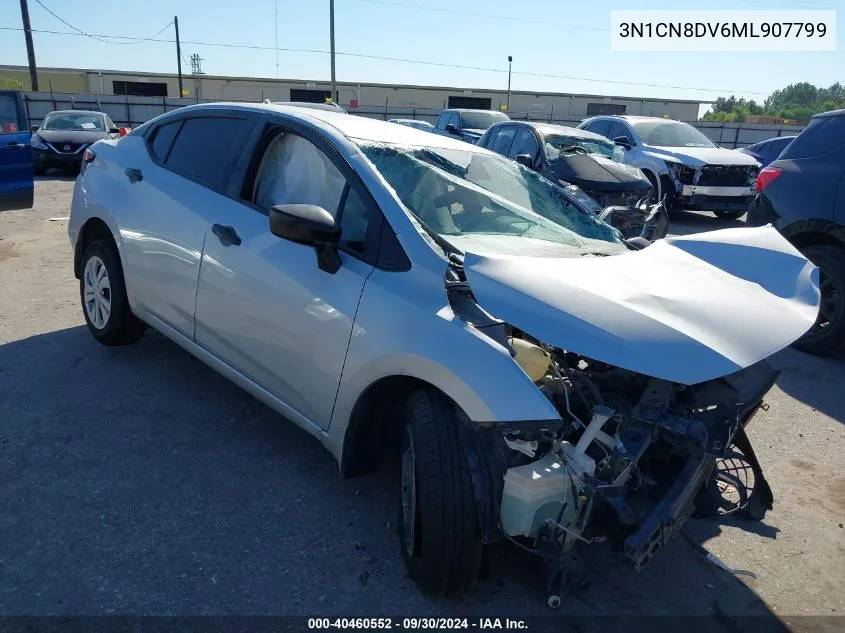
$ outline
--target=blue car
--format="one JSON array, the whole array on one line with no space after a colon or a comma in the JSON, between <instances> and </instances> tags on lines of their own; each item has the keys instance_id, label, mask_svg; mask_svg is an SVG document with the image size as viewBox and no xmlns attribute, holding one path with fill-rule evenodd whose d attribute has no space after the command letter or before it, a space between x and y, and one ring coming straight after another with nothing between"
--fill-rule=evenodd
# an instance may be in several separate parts
<instances>
[{"instance_id":1,"label":"blue car","mask_svg":"<svg viewBox=\"0 0 845 633\"><path fill-rule=\"evenodd\" d=\"M16 91L0 91L0 212L5 211L32 207L34 190L33 175L33 159L26 114L21 93Z\"/></svg>"},{"instance_id":2,"label":"blue car","mask_svg":"<svg viewBox=\"0 0 845 633\"><path fill-rule=\"evenodd\" d=\"M776 160L783 151L797 136L780 136L760 142L738 150L755 158L764 167Z\"/></svg>"}]
</instances>

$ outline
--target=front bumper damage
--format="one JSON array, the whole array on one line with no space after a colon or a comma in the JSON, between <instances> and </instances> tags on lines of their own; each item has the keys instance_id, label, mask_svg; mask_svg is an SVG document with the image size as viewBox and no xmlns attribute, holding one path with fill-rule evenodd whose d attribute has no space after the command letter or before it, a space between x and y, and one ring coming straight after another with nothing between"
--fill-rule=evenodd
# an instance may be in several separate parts
<instances>
[{"instance_id":1,"label":"front bumper damage","mask_svg":"<svg viewBox=\"0 0 845 633\"><path fill-rule=\"evenodd\" d=\"M667 196L671 210L679 208L690 210L723 211L745 210L756 195L755 183L758 169L750 166L728 165L705 165L694 168L677 164L670 164L666 173L661 175L661 183L663 194Z\"/></svg>"}]
</instances>

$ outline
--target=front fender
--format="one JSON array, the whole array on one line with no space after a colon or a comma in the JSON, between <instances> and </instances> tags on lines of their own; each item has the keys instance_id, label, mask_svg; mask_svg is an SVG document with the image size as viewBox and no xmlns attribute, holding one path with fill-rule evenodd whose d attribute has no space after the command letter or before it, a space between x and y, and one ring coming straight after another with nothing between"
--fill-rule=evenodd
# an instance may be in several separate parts
<instances>
[{"instance_id":1,"label":"front fender","mask_svg":"<svg viewBox=\"0 0 845 633\"><path fill-rule=\"evenodd\" d=\"M560 416L555 408L511 357L508 350L454 315L448 304L442 278L417 267L406 273L395 273L376 270L368 280L362 295L327 436L327 445L340 460L346 431L355 404L368 387L384 377L405 376L416 378L434 386L450 397L473 422L544 420L559 420Z\"/></svg>"}]
</instances>

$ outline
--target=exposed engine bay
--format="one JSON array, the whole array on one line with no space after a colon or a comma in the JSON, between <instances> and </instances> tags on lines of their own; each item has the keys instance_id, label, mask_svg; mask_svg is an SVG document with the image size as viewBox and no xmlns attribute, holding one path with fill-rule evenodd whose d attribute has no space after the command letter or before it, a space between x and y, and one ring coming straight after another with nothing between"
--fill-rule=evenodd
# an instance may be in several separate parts
<instances>
[{"instance_id":1,"label":"exposed engine bay","mask_svg":"<svg viewBox=\"0 0 845 633\"><path fill-rule=\"evenodd\" d=\"M509 450L500 508L501 528L506 535L533 541L530 547L564 552L577 542L605 538L638 570L645 566L679 526L694 512L697 495L706 489L718 457L723 455L760 405L777 374L765 361L728 376L690 387L620 369L542 344L514 331L508 341L514 351L514 358L558 409L565 423L558 429L501 429ZM768 498L759 514L772 506Z\"/></svg>"},{"instance_id":2,"label":"exposed engine bay","mask_svg":"<svg viewBox=\"0 0 845 633\"><path fill-rule=\"evenodd\" d=\"M477 431L484 437L486 468L491 488L487 506L488 525L481 524L486 540L493 540L495 532L544 557L550 565L551 584L559 587L576 557L571 553L576 544L606 541L637 570L641 570L694 512L713 515L720 503L715 466L726 454L738 454L754 468L755 488L739 510L747 516L759 520L772 505L772 496L743 428L762 405L762 399L774 383L778 373L764 360L728 375L692 385L651 377L548 345L484 312L476 303L460 273L454 269L446 288L454 312L508 349L514 360L558 410L561 420L536 423L496 423Z\"/></svg>"}]
</instances>

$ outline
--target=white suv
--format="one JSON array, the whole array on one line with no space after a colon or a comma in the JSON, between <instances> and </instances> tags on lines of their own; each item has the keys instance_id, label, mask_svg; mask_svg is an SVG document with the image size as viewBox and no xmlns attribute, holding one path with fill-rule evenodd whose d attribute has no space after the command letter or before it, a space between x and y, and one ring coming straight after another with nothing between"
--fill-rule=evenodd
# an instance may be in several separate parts
<instances>
[{"instance_id":1,"label":"white suv","mask_svg":"<svg viewBox=\"0 0 845 633\"><path fill-rule=\"evenodd\" d=\"M719 147L697 129L686 123L662 118L635 116L598 116L583 121L578 127L607 137L623 148L623 162L640 168L657 188L660 199L666 196L668 209L710 210L719 217L734 219L743 215L756 194L755 183L760 164L749 155Z\"/></svg>"},{"instance_id":2,"label":"white suv","mask_svg":"<svg viewBox=\"0 0 845 633\"><path fill-rule=\"evenodd\" d=\"M817 270L772 228L738 229L631 244L597 217L570 204L557 187L532 170L475 145L402 126L341 113L268 104L191 106L167 113L118 140L100 141L85 153L83 172L75 183L69 229L83 312L91 334L105 346L133 343L151 326L326 444L346 477L373 471L387 454L401 458L398 532L407 569L425 591L444 594L467 590L477 577L484 543L509 537L550 561L550 579L564 578L576 542L602 535L612 539L636 568L642 567L691 512L694 498L710 479L716 460L737 445L746 461L756 463L744 430L777 375L763 359L801 336L815 322L819 298ZM772 503L757 465L758 489L740 508L759 518Z\"/></svg>"}]
</instances>

